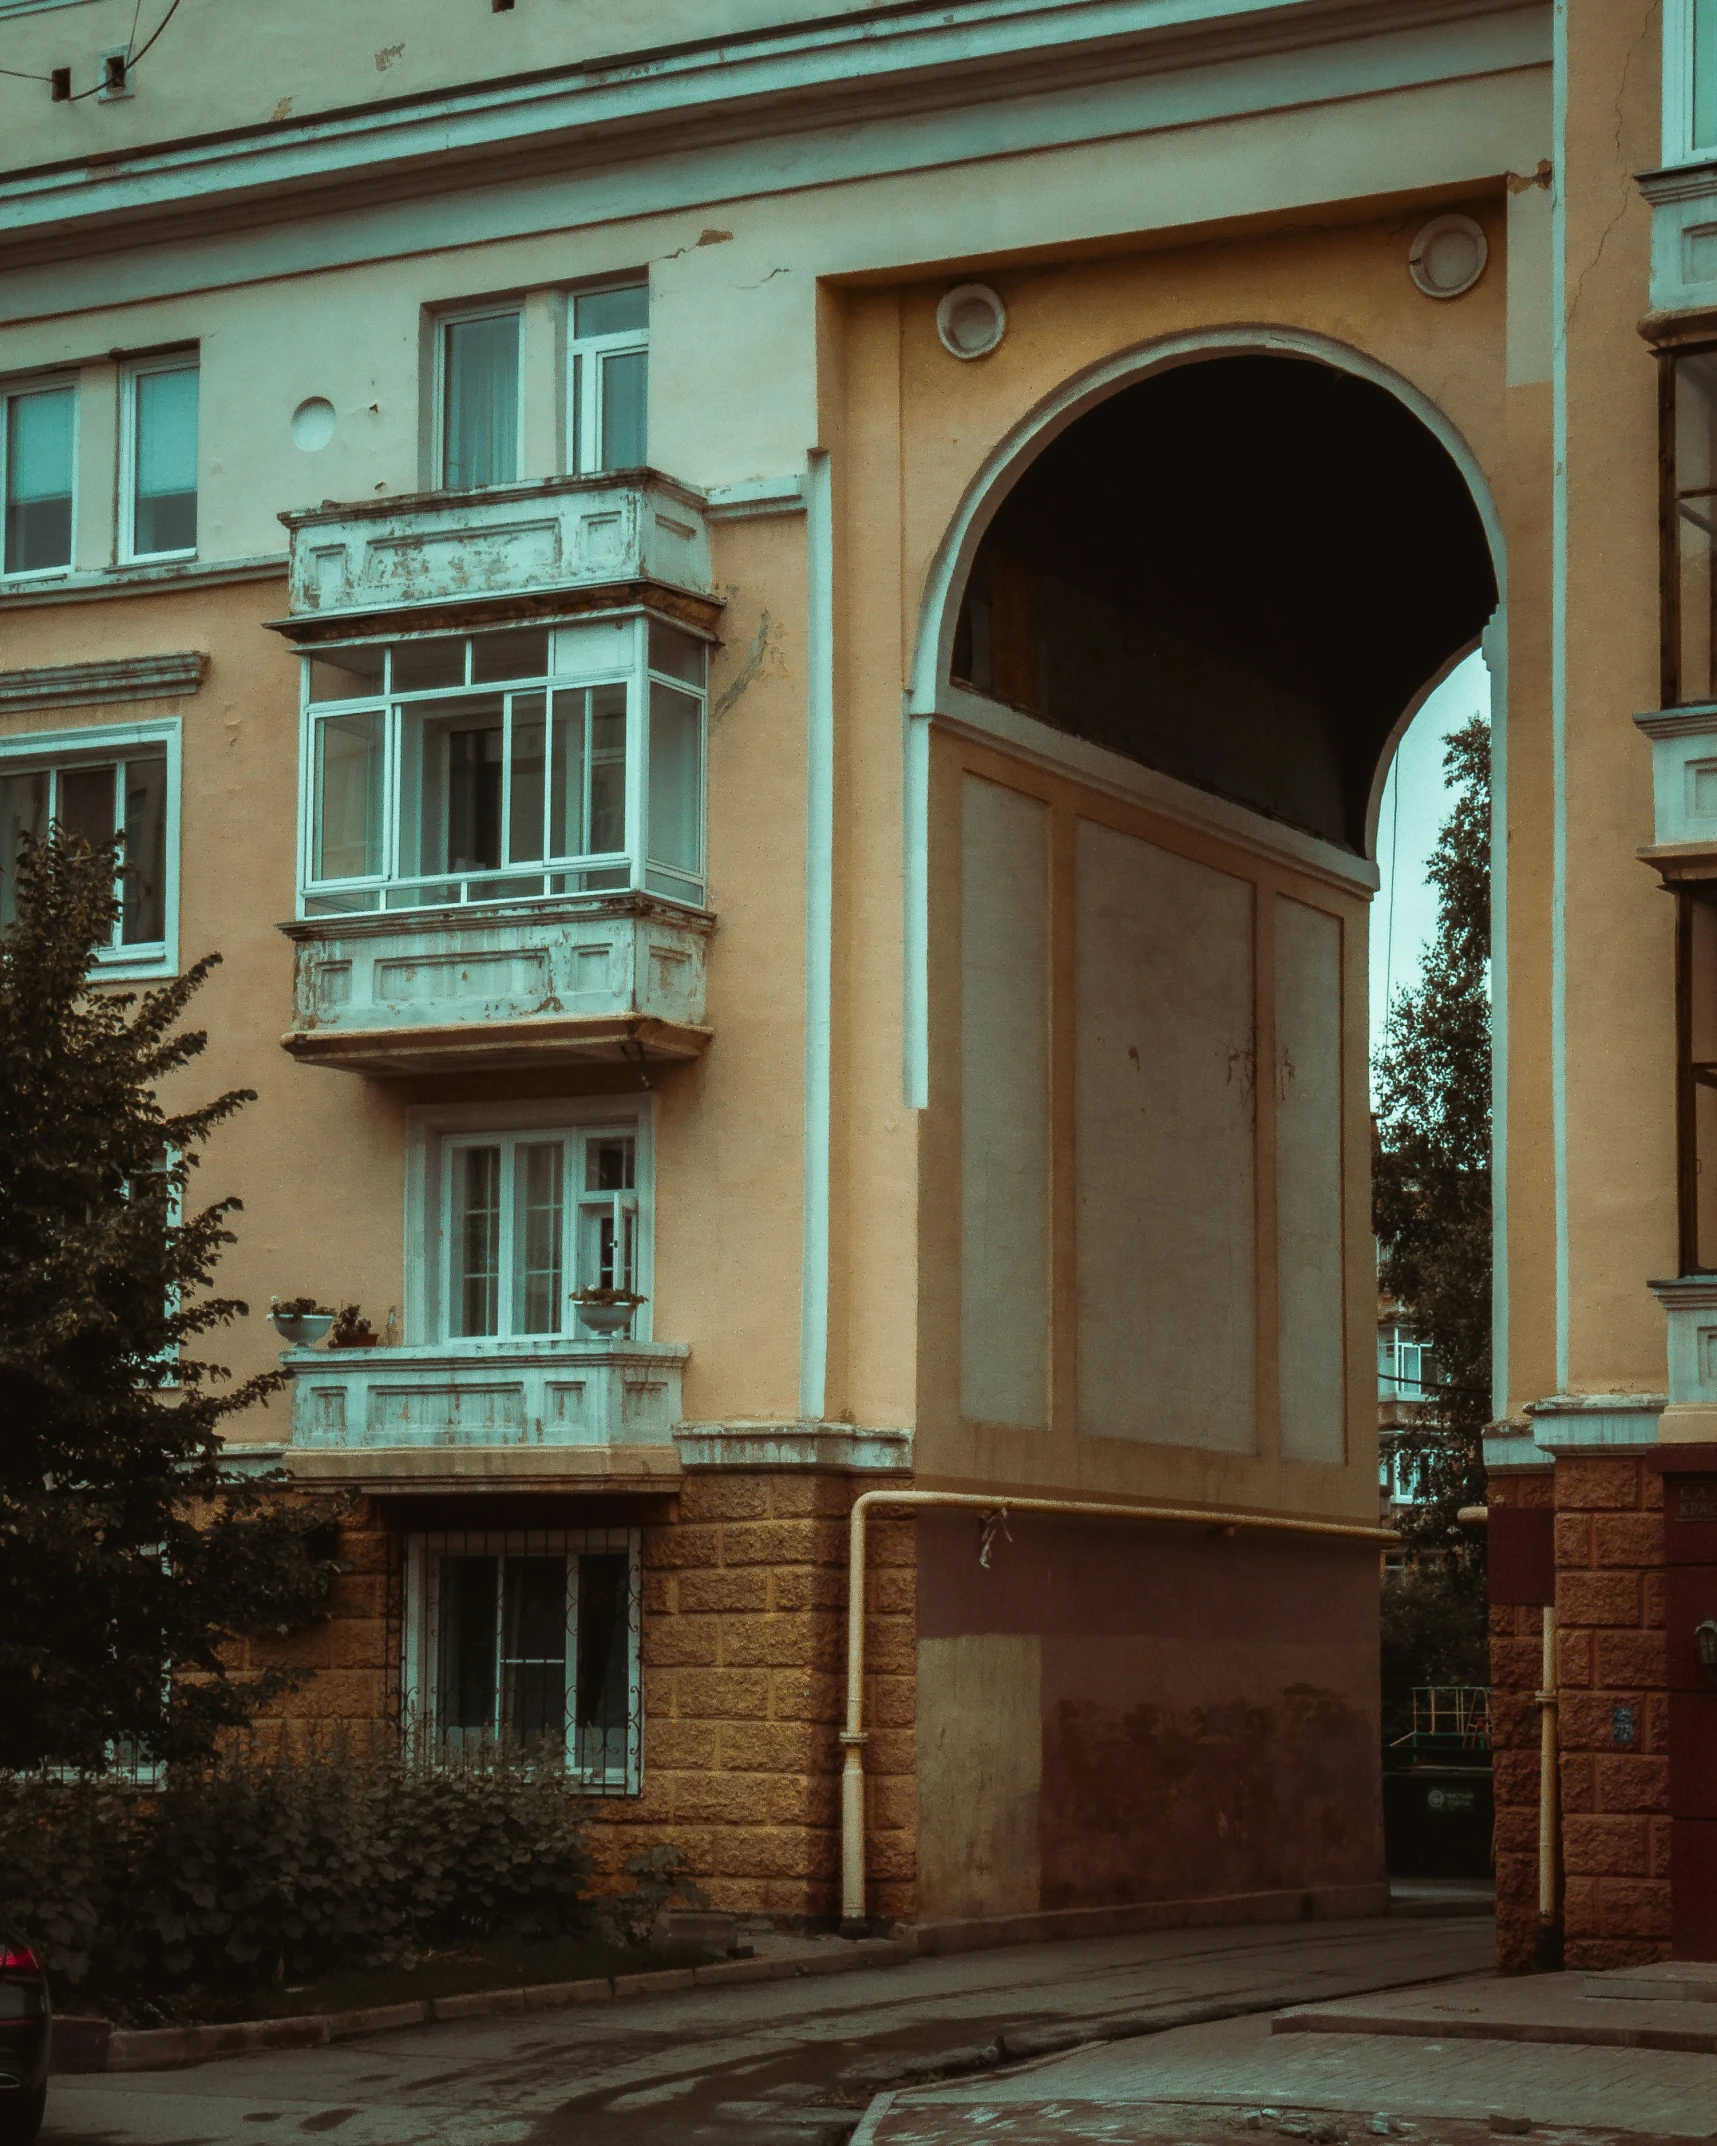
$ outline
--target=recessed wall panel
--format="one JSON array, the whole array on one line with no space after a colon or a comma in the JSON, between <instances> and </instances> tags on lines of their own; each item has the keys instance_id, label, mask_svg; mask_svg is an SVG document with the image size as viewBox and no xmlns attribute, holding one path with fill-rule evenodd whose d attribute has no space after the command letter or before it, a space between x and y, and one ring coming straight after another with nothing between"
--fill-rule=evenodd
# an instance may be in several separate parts
<instances>
[{"instance_id":1,"label":"recessed wall panel","mask_svg":"<svg viewBox=\"0 0 1717 2146\"><path fill-rule=\"evenodd\" d=\"M962 1169L961 1410L966 1419L1026 1428L1044 1427L1048 1421L1049 1193L1048 963L1049 959L1049 812L1041 801L968 775L962 801Z\"/></svg>"},{"instance_id":2,"label":"recessed wall panel","mask_svg":"<svg viewBox=\"0 0 1717 2146\"><path fill-rule=\"evenodd\" d=\"M1276 898L1275 959L1280 1392L1282 1451L1288 1459L1339 1464L1345 1457L1345 1388L1342 1160L1342 928L1340 918L1289 898Z\"/></svg>"},{"instance_id":3,"label":"recessed wall panel","mask_svg":"<svg viewBox=\"0 0 1717 2146\"><path fill-rule=\"evenodd\" d=\"M1079 1425L1082 1433L1236 1452L1255 1447L1254 910L1250 883L1129 835L1081 822L1077 858L1077 1197Z\"/></svg>"}]
</instances>

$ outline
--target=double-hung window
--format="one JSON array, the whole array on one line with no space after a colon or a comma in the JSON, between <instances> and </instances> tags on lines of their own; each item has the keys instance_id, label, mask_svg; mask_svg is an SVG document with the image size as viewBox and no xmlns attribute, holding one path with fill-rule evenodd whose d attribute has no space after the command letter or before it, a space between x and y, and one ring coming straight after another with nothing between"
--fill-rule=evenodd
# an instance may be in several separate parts
<instances>
[{"instance_id":1,"label":"double-hung window","mask_svg":"<svg viewBox=\"0 0 1717 2146\"><path fill-rule=\"evenodd\" d=\"M703 902L705 643L664 620L638 613L599 622L321 649L305 657L306 780L303 913L309 916L640 889L699 907Z\"/></svg>"},{"instance_id":2,"label":"double-hung window","mask_svg":"<svg viewBox=\"0 0 1717 2146\"><path fill-rule=\"evenodd\" d=\"M55 383L16 389L0 396L0 491L4 500L3 542L0 546L0 570L7 576L63 571L72 563L75 457L76 387Z\"/></svg>"},{"instance_id":3,"label":"double-hung window","mask_svg":"<svg viewBox=\"0 0 1717 2146\"><path fill-rule=\"evenodd\" d=\"M441 1335L449 1342L583 1337L571 1299L574 1292L590 1288L649 1295L649 1206L642 1122L623 1118L573 1127L458 1132L442 1135L432 1200L438 1212L439 1273L436 1294ZM642 1339L649 1323L647 1301L634 1314L633 1327Z\"/></svg>"},{"instance_id":4,"label":"double-hung window","mask_svg":"<svg viewBox=\"0 0 1717 2146\"><path fill-rule=\"evenodd\" d=\"M174 764L178 726L169 722L0 740L0 928L12 922L17 912L18 868L27 838L46 839L53 825L97 845L121 838L115 889L118 908L109 943L97 953L100 965L134 970L169 969L174 961L174 909L171 870L174 846Z\"/></svg>"},{"instance_id":5,"label":"double-hung window","mask_svg":"<svg viewBox=\"0 0 1717 2146\"><path fill-rule=\"evenodd\" d=\"M647 464L648 286L641 282L575 294L570 301L568 369L570 469L579 474L639 467Z\"/></svg>"},{"instance_id":6,"label":"double-hung window","mask_svg":"<svg viewBox=\"0 0 1717 2146\"><path fill-rule=\"evenodd\" d=\"M415 1534L407 1540L403 1695L409 1732L428 1756L471 1759L499 1746L560 1761L591 1793L636 1794L641 1784L640 1555L637 1529L611 1528L576 1531L499 1531Z\"/></svg>"},{"instance_id":7,"label":"double-hung window","mask_svg":"<svg viewBox=\"0 0 1717 2146\"><path fill-rule=\"evenodd\" d=\"M125 373L122 412L121 552L127 560L170 559L194 555L198 539L198 434L199 372L196 360L181 353L133 364Z\"/></svg>"},{"instance_id":8,"label":"double-hung window","mask_svg":"<svg viewBox=\"0 0 1717 2146\"><path fill-rule=\"evenodd\" d=\"M463 490L510 483L519 477L521 420L520 379L521 311L515 306L443 317L438 324L439 441L440 483L446 489Z\"/></svg>"}]
</instances>

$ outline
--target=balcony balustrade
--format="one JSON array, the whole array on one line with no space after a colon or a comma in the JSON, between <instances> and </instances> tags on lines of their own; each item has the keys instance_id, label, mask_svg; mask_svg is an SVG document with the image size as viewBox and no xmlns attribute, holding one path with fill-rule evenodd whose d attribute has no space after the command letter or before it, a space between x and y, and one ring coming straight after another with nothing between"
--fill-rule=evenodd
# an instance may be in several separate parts
<instances>
[{"instance_id":1,"label":"balcony balustrade","mask_svg":"<svg viewBox=\"0 0 1717 2146\"><path fill-rule=\"evenodd\" d=\"M704 1024L707 947L714 919L643 895L626 893L549 902L314 918L284 928L295 944L294 1009L284 1048L300 1061L384 1077L594 1059L690 1059L705 1049L711 1033Z\"/></svg>"},{"instance_id":2,"label":"balcony balustrade","mask_svg":"<svg viewBox=\"0 0 1717 2146\"><path fill-rule=\"evenodd\" d=\"M296 1347L280 1358L292 1375L292 1450L600 1447L634 1445L672 1447L672 1426L680 1419L682 1374L689 1347L663 1342L549 1337L527 1342L438 1344L332 1350Z\"/></svg>"}]
</instances>

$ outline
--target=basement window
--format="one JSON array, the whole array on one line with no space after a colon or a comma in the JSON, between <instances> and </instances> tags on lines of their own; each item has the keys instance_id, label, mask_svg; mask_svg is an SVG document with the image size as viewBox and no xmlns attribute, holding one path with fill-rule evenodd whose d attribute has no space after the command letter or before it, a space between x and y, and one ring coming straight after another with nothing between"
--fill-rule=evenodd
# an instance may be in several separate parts
<instances>
[{"instance_id":1,"label":"basement window","mask_svg":"<svg viewBox=\"0 0 1717 2146\"><path fill-rule=\"evenodd\" d=\"M575 1531L484 1531L417 1533L406 1540L403 1700L408 1736L428 1758L470 1762L497 1748L554 1760L592 1794L635 1795L641 1790L642 1695L640 1662L641 1568L639 1530L610 1528Z\"/></svg>"},{"instance_id":2,"label":"basement window","mask_svg":"<svg viewBox=\"0 0 1717 2146\"><path fill-rule=\"evenodd\" d=\"M696 907L704 903L705 642L672 623L641 612L593 623L354 645L304 652L306 802L301 907L306 916L641 890Z\"/></svg>"}]
</instances>

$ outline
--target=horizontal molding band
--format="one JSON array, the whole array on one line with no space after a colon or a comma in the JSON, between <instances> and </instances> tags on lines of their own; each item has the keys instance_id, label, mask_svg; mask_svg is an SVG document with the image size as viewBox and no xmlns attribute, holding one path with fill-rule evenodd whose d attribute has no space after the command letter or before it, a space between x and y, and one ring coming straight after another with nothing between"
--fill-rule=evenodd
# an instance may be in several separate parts
<instances>
[{"instance_id":1,"label":"horizontal molding band","mask_svg":"<svg viewBox=\"0 0 1717 2146\"><path fill-rule=\"evenodd\" d=\"M0 715L63 707L182 696L196 691L205 674L208 658L204 652L186 651L171 654L114 659L101 662L40 667L0 672Z\"/></svg>"}]
</instances>

